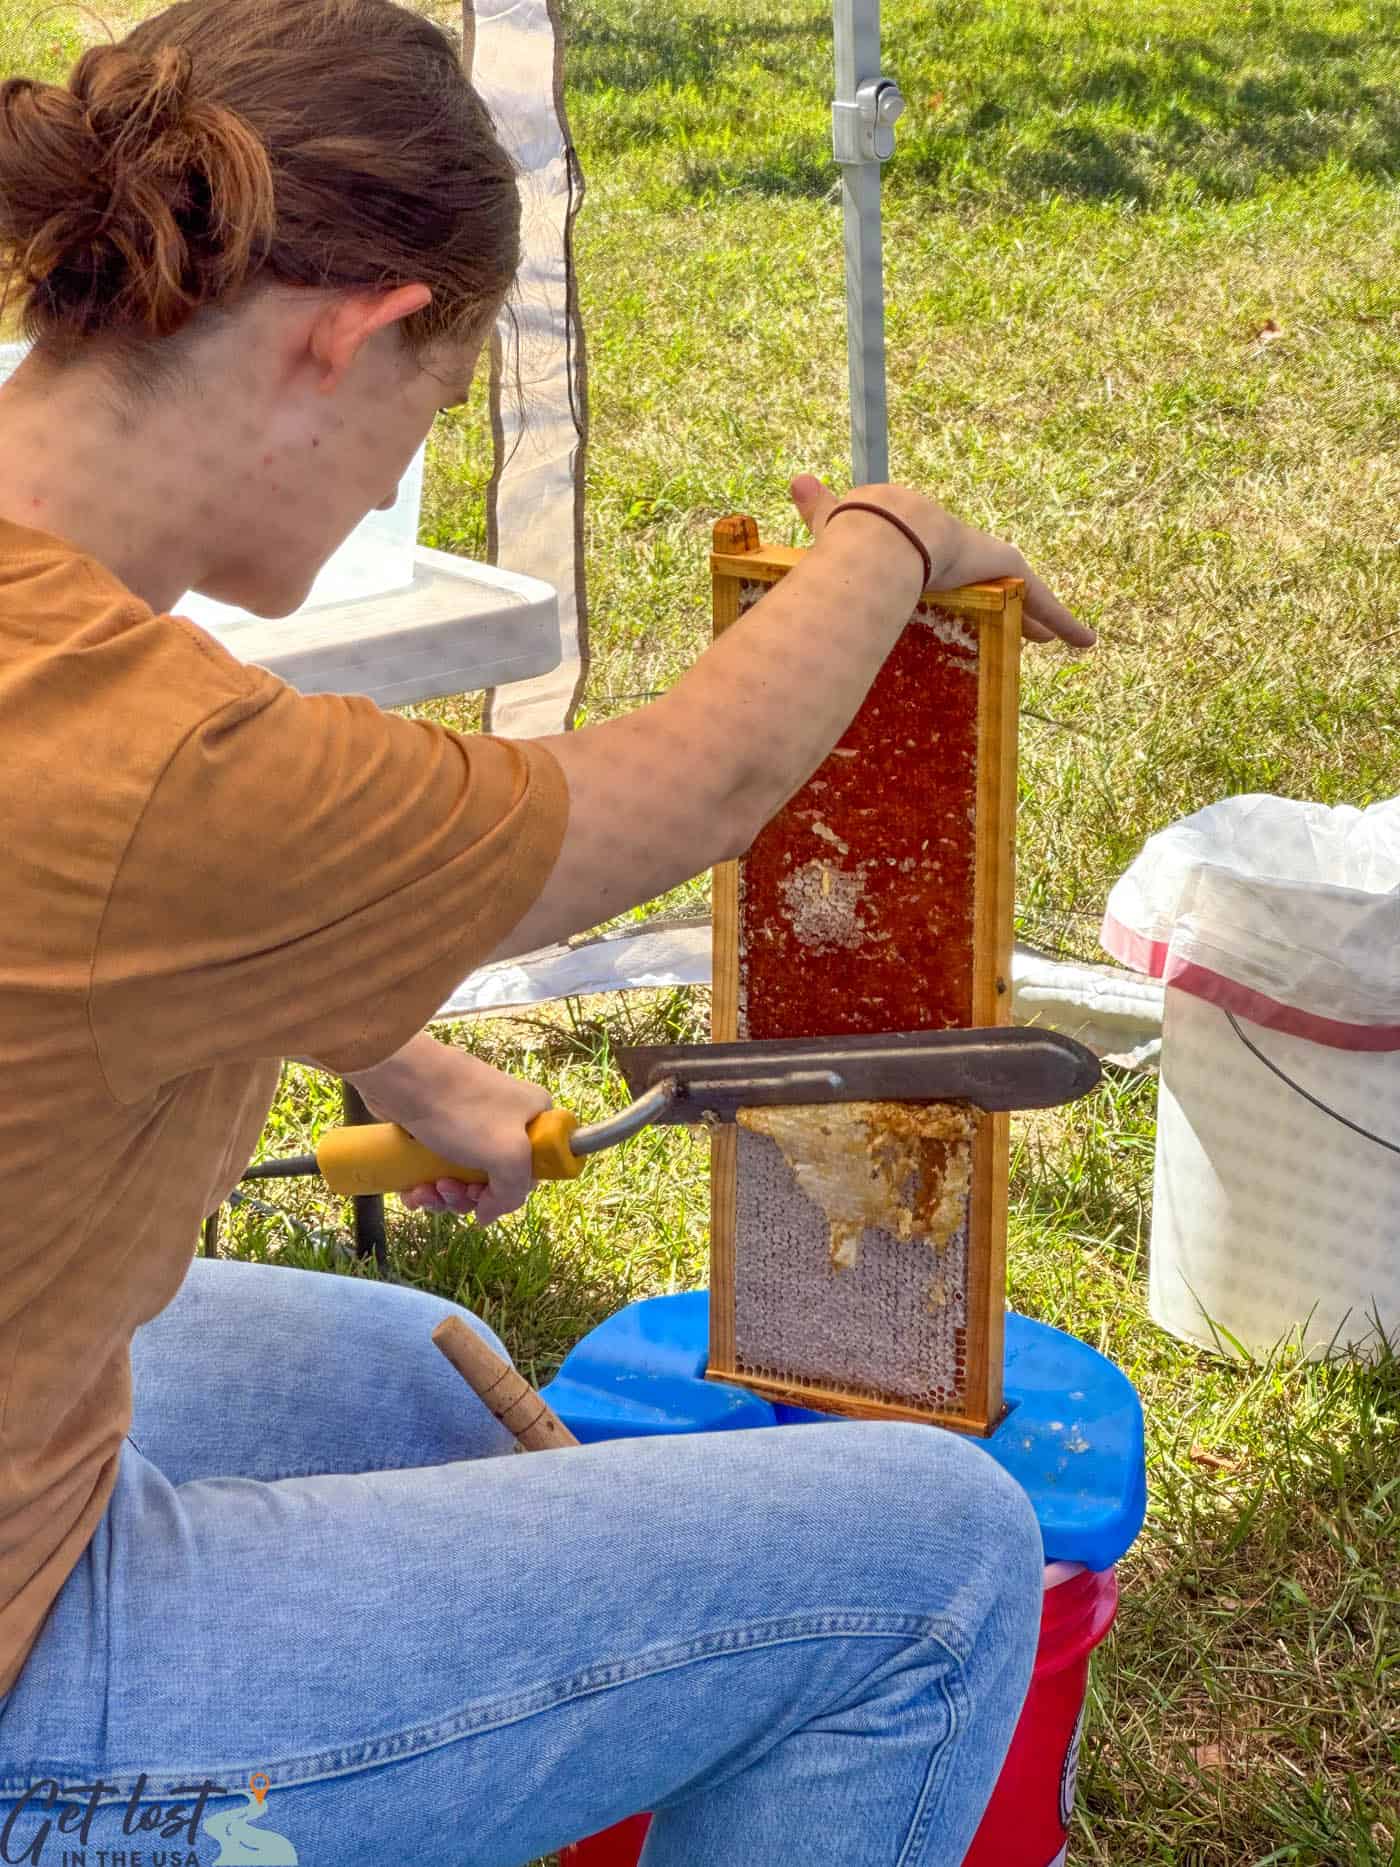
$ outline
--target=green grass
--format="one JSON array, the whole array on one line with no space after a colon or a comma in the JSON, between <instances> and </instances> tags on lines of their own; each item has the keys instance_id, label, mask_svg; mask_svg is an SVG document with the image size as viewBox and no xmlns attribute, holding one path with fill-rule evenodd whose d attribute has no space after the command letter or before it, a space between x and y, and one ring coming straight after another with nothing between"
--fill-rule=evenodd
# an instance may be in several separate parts
<instances>
[{"instance_id":1,"label":"green grass","mask_svg":"<svg viewBox=\"0 0 1400 1867\"><path fill-rule=\"evenodd\" d=\"M75 7L54 7L25 0L0 0L0 78L20 74L52 81L61 80L84 47L85 23Z\"/></svg>"},{"instance_id":2,"label":"green grass","mask_svg":"<svg viewBox=\"0 0 1400 1867\"><path fill-rule=\"evenodd\" d=\"M1393 0L886 0L884 61L910 100L885 185L892 474L1016 541L1103 638L1093 657L1027 656L1017 910L1028 937L1091 956L1105 889L1153 829L1224 794L1254 788L1359 805L1400 790L1400 622L1395 595L1400 503L1400 5ZM1313 1367L1288 1354L1241 1369L1186 1350L1147 1323L1144 1298L1154 1119L1153 1082L1114 1080L1088 1106L1019 1126L1010 1284L1016 1306L1095 1342L1138 1383L1148 1418L1151 1502L1147 1530L1122 1567L1123 1613L1095 1669L1073 1858L1100 1867L1400 1867L1400 1368ZM603 719L668 686L708 636L708 528L726 511L753 512L767 539L802 542L783 489L804 468L848 484L841 217L829 151L830 19L825 5L568 0L568 102L589 188L577 235L592 390L587 542L594 657L585 718ZM706 1161L691 1136L648 1133L488 1233L450 1218L398 1213L390 1224L393 1273L479 1309L541 1382L584 1330L628 1298L705 1279ZM633 995L442 1031L590 1115L621 1099L608 1056L615 1041L702 1034L704 994ZM489 442L481 385L464 414L441 424L431 449L424 540L481 557ZM344 1209L306 1182L275 1193L282 1218L242 1210L229 1225L230 1249L348 1273ZM0 0L0 68L60 68L89 17ZM338 1118L332 1084L290 1066L263 1147L289 1153ZM472 698L422 710L464 727L480 718Z\"/></svg>"}]
</instances>

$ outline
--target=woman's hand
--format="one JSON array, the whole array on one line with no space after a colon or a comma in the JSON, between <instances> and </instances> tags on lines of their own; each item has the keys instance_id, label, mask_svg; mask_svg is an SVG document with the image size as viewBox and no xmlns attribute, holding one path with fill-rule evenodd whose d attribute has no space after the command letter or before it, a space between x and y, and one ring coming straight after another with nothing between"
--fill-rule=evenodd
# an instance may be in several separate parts
<instances>
[{"instance_id":1,"label":"woman's hand","mask_svg":"<svg viewBox=\"0 0 1400 1867\"><path fill-rule=\"evenodd\" d=\"M911 489L887 484L877 484L853 489L849 496L887 507L907 523L922 540L933 564L933 588L949 590L999 577L1015 577L1024 580L1023 634L1032 641L1062 640L1076 647L1093 646L1096 634L1073 617L1028 566L1023 556L1012 546L961 523L934 502ZM790 493L815 542L840 498L815 476L806 473L791 481Z\"/></svg>"},{"instance_id":2,"label":"woman's hand","mask_svg":"<svg viewBox=\"0 0 1400 1867\"><path fill-rule=\"evenodd\" d=\"M399 1123L418 1140L446 1159L483 1170L489 1176L484 1186L446 1178L406 1189L400 1197L410 1210L445 1210L473 1214L481 1224L490 1224L525 1203L534 1183L532 1153L526 1129L531 1119L552 1105L552 1097L540 1087L499 1071L454 1046L440 1044L424 1032L384 1063L350 1078L378 1119Z\"/></svg>"}]
</instances>

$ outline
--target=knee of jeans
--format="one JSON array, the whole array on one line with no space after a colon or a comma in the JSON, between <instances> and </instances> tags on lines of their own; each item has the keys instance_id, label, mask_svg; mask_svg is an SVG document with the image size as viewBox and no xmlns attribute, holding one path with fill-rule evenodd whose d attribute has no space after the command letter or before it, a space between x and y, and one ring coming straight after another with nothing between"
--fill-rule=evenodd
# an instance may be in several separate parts
<instances>
[{"instance_id":1,"label":"knee of jeans","mask_svg":"<svg viewBox=\"0 0 1400 1867\"><path fill-rule=\"evenodd\" d=\"M915 1486L941 1510L960 1522L968 1539L981 1548L997 1551L998 1559L1032 1576L1038 1589L1042 1581L1043 1545L1038 1520L1026 1491L977 1440L946 1430L896 1422L895 1428L905 1443L904 1457L910 1460Z\"/></svg>"},{"instance_id":2,"label":"knee of jeans","mask_svg":"<svg viewBox=\"0 0 1400 1867\"><path fill-rule=\"evenodd\" d=\"M836 1540L852 1533L860 1516L865 1518L863 1546L879 1552L893 1585L905 1577L913 1587L935 1567L959 1575L990 1611L1000 1606L1039 1617L1044 1571L1043 1541L1034 1509L1024 1489L977 1443L949 1431L909 1422L863 1422L849 1426L805 1429L819 1436L832 1433L826 1478L828 1500L842 1493L847 1503L831 1512Z\"/></svg>"},{"instance_id":3,"label":"knee of jeans","mask_svg":"<svg viewBox=\"0 0 1400 1867\"><path fill-rule=\"evenodd\" d=\"M513 1450L514 1437L476 1396L458 1371L430 1344L433 1331L449 1316L460 1319L502 1359L510 1362L508 1350L493 1328L465 1307L405 1286L374 1285L387 1299L377 1317L375 1349L377 1357L398 1369L411 1397L415 1435L421 1461L492 1456Z\"/></svg>"},{"instance_id":4,"label":"knee of jeans","mask_svg":"<svg viewBox=\"0 0 1400 1867\"><path fill-rule=\"evenodd\" d=\"M432 1332L449 1316L465 1322L503 1361L512 1359L505 1345L490 1325L465 1307L412 1286L344 1279L346 1303L364 1305L363 1319L369 1326L375 1365L398 1369L416 1394L423 1422L442 1435L443 1445L460 1444L464 1398L470 1399L464 1379L431 1344ZM509 1448L513 1437L493 1422L484 1423L480 1444L472 1442L473 1457L489 1447Z\"/></svg>"},{"instance_id":5,"label":"knee of jeans","mask_svg":"<svg viewBox=\"0 0 1400 1867\"><path fill-rule=\"evenodd\" d=\"M503 1359L510 1360L509 1352L499 1336L486 1322L465 1307L415 1287L394 1283L367 1282L344 1278L350 1301L365 1291L364 1303L372 1315L374 1340L381 1345L388 1338L401 1338L404 1351L416 1356L432 1332L446 1317L452 1316L464 1321Z\"/></svg>"}]
</instances>

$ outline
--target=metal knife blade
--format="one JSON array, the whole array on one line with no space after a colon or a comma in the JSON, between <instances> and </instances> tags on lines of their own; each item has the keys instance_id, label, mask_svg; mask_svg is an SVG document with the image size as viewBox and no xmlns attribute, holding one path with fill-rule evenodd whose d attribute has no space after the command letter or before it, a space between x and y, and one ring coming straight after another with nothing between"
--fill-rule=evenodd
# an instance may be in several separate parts
<instances>
[{"instance_id":1,"label":"metal knife blade","mask_svg":"<svg viewBox=\"0 0 1400 1867\"><path fill-rule=\"evenodd\" d=\"M614 1052L634 1098L669 1082L675 1087L650 1119L677 1124L709 1119L731 1120L741 1107L840 1101L969 1102L987 1111L1052 1107L1072 1101L1091 1091L1102 1077L1098 1058L1082 1044L1061 1034L1027 1027L994 1028L743 1042L711 1045L621 1047Z\"/></svg>"}]
</instances>

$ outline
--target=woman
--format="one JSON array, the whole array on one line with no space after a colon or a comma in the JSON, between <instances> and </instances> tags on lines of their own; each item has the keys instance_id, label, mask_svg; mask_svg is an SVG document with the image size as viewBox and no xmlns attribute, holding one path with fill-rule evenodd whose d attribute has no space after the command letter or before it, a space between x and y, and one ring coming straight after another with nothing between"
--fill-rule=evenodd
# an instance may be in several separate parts
<instances>
[{"instance_id":1,"label":"woman","mask_svg":"<svg viewBox=\"0 0 1400 1867\"><path fill-rule=\"evenodd\" d=\"M851 1423L820 1431L628 1442L522 1460L426 1340L450 1305L405 1288L191 1256L198 1226L247 1164L287 1056L349 1076L378 1115L491 1172L484 1193L441 1181L407 1200L497 1218L529 1193L528 1121L549 1097L425 1036L423 1023L472 967L569 935L741 851L843 732L923 587L1027 570L1018 554L893 485L860 489L889 514L848 513L809 475L791 489L816 542L804 562L653 706L572 736L512 744L383 714L366 700L301 696L168 611L187 588L272 616L297 607L322 562L370 506L387 501L439 408L461 400L518 265L515 175L445 36L389 0L189 0L80 59L67 85L0 85L0 254L34 349L0 396L0 737L8 894L0 975L0 1806L3 1859L189 1859L301 1860L310 1867L418 1859L510 1866L644 1806L656 1809L650 1867L958 1863L994 1781L1028 1677L1040 1600L1040 1538L1024 1498L977 1449L915 1425ZM1093 639L1030 577L1030 634Z\"/></svg>"}]
</instances>

